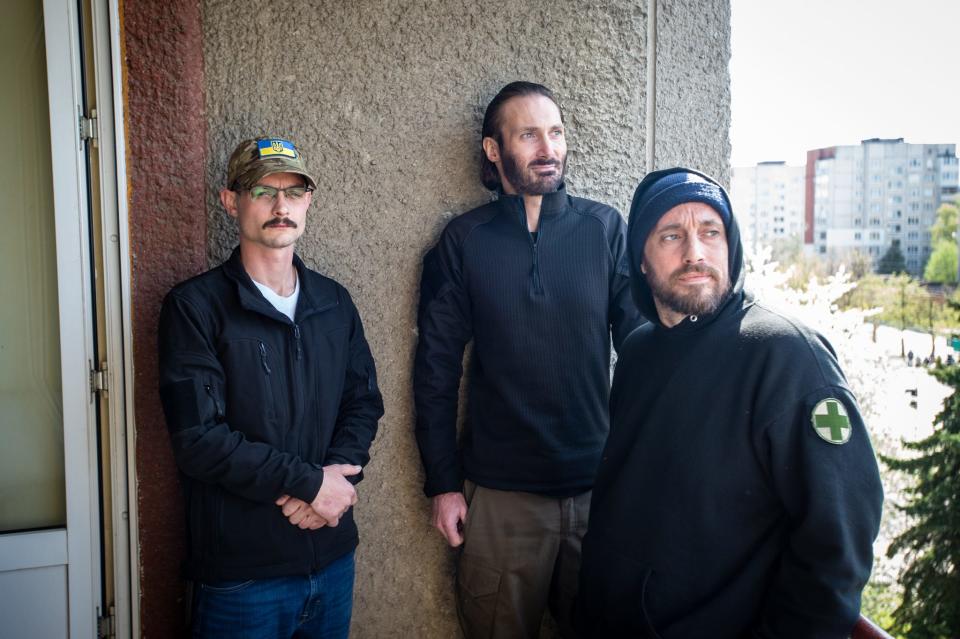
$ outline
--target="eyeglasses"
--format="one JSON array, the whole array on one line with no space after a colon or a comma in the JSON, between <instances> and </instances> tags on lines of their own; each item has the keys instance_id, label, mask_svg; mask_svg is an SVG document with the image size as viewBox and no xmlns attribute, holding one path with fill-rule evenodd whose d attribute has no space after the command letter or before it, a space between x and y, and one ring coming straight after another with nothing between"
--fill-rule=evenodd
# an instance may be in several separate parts
<instances>
[{"instance_id":1,"label":"eyeglasses","mask_svg":"<svg viewBox=\"0 0 960 639\"><path fill-rule=\"evenodd\" d=\"M296 201L302 199L306 194L314 191L313 188L306 186L294 186L281 189L264 185L256 185L248 189L252 200L273 201L277 199L278 193L282 192L287 199Z\"/></svg>"}]
</instances>

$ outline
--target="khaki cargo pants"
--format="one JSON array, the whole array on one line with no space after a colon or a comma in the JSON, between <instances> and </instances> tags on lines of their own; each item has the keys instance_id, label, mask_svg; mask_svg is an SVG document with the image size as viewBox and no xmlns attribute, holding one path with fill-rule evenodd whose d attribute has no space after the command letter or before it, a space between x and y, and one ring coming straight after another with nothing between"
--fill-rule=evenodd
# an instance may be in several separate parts
<instances>
[{"instance_id":1,"label":"khaki cargo pants","mask_svg":"<svg viewBox=\"0 0 960 639\"><path fill-rule=\"evenodd\" d=\"M574 601L577 592L582 539L586 531L591 492L568 498L559 498L521 492L492 490L467 482L464 493L469 507L464 529L464 545L458 561L456 587L457 608L461 626L467 639L483 639L538 638L544 612L548 605L563 637L574 637L572 618Z\"/></svg>"}]
</instances>

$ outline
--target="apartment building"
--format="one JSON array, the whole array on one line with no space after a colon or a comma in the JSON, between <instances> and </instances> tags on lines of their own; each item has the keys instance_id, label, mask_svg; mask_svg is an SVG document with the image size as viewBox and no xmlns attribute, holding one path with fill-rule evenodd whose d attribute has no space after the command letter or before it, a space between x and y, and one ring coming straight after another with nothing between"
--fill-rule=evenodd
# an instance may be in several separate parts
<instances>
[{"instance_id":1,"label":"apartment building","mask_svg":"<svg viewBox=\"0 0 960 639\"><path fill-rule=\"evenodd\" d=\"M770 161L747 167L734 167L730 192L732 204L740 222L744 245L753 252L762 245L777 248L801 243L804 237L805 225L805 166L789 166L784 161Z\"/></svg>"},{"instance_id":2,"label":"apartment building","mask_svg":"<svg viewBox=\"0 0 960 639\"><path fill-rule=\"evenodd\" d=\"M816 254L832 260L842 260L854 251L859 251L873 258L875 264L891 245L898 245L905 258L907 270L914 275L921 275L932 248L929 229L936 219L936 210L942 202L952 201L958 193L958 161L955 144L907 144L903 138L889 139L872 138L857 145L836 146L808 151L805 172L805 246Z\"/></svg>"}]
</instances>

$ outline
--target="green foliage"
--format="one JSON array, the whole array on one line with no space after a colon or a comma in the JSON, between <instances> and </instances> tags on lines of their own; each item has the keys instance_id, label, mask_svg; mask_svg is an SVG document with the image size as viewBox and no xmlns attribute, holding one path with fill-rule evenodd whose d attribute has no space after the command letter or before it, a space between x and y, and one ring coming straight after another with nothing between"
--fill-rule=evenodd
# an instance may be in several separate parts
<instances>
[{"instance_id":1,"label":"green foliage","mask_svg":"<svg viewBox=\"0 0 960 639\"><path fill-rule=\"evenodd\" d=\"M953 388L954 392L944 400L943 409L937 416L933 435L917 442L905 442L906 448L919 454L915 457L906 459L881 458L891 469L908 473L914 476L916 483L909 491L909 502L900 508L912 518L912 525L893 541L886 553L891 557L902 551L906 551L907 563L900 580L904 590L902 603L893 613L895 631L910 639L946 639L960 636L960 502L960 392L960 365L935 368L932 373L937 379Z\"/></svg>"},{"instance_id":2,"label":"green foliage","mask_svg":"<svg viewBox=\"0 0 960 639\"><path fill-rule=\"evenodd\" d=\"M906 272L906 266L905 259L898 245L892 243L886 252L877 263L877 274L893 274Z\"/></svg>"},{"instance_id":3,"label":"green foliage","mask_svg":"<svg viewBox=\"0 0 960 639\"><path fill-rule=\"evenodd\" d=\"M958 217L960 217L960 200L954 203L945 203L940 206L937 211L937 218L931 229L931 243L935 246L942 241L956 242L956 233L958 226Z\"/></svg>"},{"instance_id":4,"label":"green foliage","mask_svg":"<svg viewBox=\"0 0 960 639\"><path fill-rule=\"evenodd\" d=\"M958 314L960 306L953 308L948 301L953 298L960 303L960 289L953 290L939 287L926 287L917 280L905 274L892 276L870 275L857 282L857 287L840 302L840 308L877 308L881 311L873 316L873 321L897 327L928 332L932 330L955 330L958 325Z\"/></svg>"},{"instance_id":5,"label":"green foliage","mask_svg":"<svg viewBox=\"0 0 960 639\"><path fill-rule=\"evenodd\" d=\"M952 284L957 282L958 252L956 241L952 240L941 240L936 243L935 248L930 257L924 271L924 279L929 282L936 283L948 283Z\"/></svg>"},{"instance_id":6,"label":"green foliage","mask_svg":"<svg viewBox=\"0 0 960 639\"><path fill-rule=\"evenodd\" d=\"M926 331L941 329L954 329L958 326L957 311L946 305L943 294L932 295L920 282L905 274L888 276L869 275L857 282L857 287L844 296L839 302L839 306L844 309L855 308L866 309L877 308L881 311L873 316L873 321L897 327ZM960 301L959 291L952 294Z\"/></svg>"},{"instance_id":7,"label":"green foliage","mask_svg":"<svg viewBox=\"0 0 960 639\"><path fill-rule=\"evenodd\" d=\"M869 619L878 626L889 632L895 622L892 612L902 605L902 597L896 587L890 584L871 580L865 587L862 594L861 614ZM904 635L895 634L896 639L906 639Z\"/></svg>"},{"instance_id":8,"label":"green foliage","mask_svg":"<svg viewBox=\"0 0 960 639\"><path fill-rule=\"evenodd\" d=\"M859 250L854 250L845 258L846 265L851 276L855 281L860 280L873 273L873 260L869 255Z\"/></svg>"}]
</instances>

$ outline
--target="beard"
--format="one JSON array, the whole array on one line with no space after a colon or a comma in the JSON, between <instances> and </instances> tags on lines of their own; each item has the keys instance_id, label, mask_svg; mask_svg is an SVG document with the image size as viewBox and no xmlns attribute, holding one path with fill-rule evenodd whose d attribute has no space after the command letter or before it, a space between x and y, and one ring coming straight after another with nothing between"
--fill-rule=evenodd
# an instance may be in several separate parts
<instances>
[{"instance_id":1,"label":"beard","mask_svg":"<svg viewBox=\"0 0 960 639\"><path fill-rule=\"evenodd\" d=\"M654 297L662 305L677 313L685 315L702 315L714 313L724 301L731 289L727 276L715 268L704 265L691 265L678 269L665 278L660 276L648 265L646 279ZM679 284L679 277L692 272L708 274L714 282L691 286Z\"/></svg>"},{"instance_id":2,"label":"beard","mask_svg":"<svg viewBox=\"0 0 960 639\"><path fill-rule=\"evenodd\" d=\"M539 159L529 163L526 167L521 168L515 155L504 149L502 153L502 167L505 179L514 187L518 195L541 195L557 191L565 175L565 156L559 159ZM556 168L555 173L548 175L539 175L532 169L544 166L552 166Z\"/></svg>"}]
</instances>

